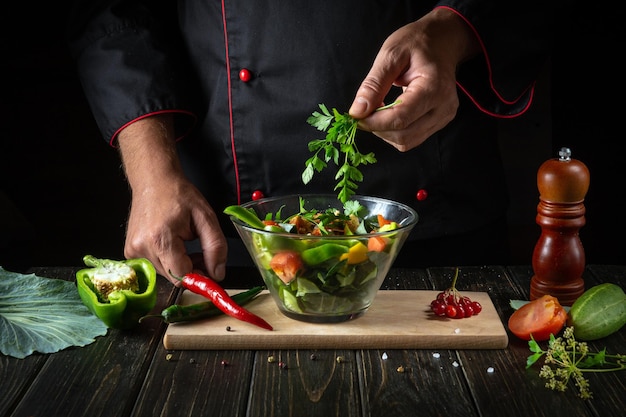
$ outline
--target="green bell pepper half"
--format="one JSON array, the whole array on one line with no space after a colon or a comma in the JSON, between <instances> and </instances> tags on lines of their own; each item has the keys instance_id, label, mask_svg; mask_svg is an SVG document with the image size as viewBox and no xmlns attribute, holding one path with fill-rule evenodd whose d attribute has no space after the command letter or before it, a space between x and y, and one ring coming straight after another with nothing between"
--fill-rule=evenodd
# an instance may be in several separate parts
<instances>
[{"instance_id":1,"label":"green bell pepper half","mask_svg":"<svg viewBox=\"0 0 626 417\"><path fill-rule=\"evenodd\" d=\"M91 279L98 268L87 268L79 270L76 274L78 292L82 301L92 313L102 320L107 327L124 330L132 328L139 324L139 319L152 310L156 304L157 298L156 282L157 278L156 270L150 261L144 258L138 258L121 261L104 260L108 262L121 262L131 267L137 275L139 284L139 291L135 293L130 290L120 290L110 293L108 302L100 300Z\"/></svg>"}]
</instances>

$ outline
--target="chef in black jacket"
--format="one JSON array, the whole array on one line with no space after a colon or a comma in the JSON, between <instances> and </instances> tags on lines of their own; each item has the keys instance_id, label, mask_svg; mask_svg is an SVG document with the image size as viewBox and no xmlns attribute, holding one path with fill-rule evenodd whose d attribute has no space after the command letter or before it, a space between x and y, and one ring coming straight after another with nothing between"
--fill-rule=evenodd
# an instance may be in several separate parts
<instances>
[{"instance_id":1,"label":"chef in black jacket","mask_svg":"<svg viewBox=\"0 0 626 417\"><path fill-rule=\"evenodd\" d=\"M506 227L507 191L497 143L496 119L521 116L532 103L535 79L545 63L550 46L550 6L538 1L464 0L433 1L305 0L275 1L268 0L94 1L79 0L69 24L70 44L88 101L105 140L119 149L132 194L125 246L126 257L148 257L162 275L182 275L197 267L220 281L224 276L225 264L243 259L233 254L239 241L222 209L257 198L288 194L333 192L335 170L329 167L304 186L301 177L310 141L324 136L305 121L321 103L361 119L357 145L362 153L375 152L377 162L361 168L364 178L357 193L384 197L409 204L419 213L419 221L396 262L396 266L474 265L506 262ZM373 113L374 109L397 98L402 102L390 109Z\"/></svg>"}]
</instances>

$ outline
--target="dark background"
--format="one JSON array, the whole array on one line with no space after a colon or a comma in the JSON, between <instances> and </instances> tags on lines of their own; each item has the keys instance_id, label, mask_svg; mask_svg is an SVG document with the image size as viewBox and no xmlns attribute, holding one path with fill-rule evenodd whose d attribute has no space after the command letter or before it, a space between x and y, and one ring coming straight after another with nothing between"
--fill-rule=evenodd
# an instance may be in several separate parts
<instances>
[{"instance_id":1,"label":"dark background","mask_svg":"<svg viewBox=\"0 0 626 417\"><path fill-rule=\"evenodd\" d=\"M123 258L124 226L129 204L129 194L117 153L100 136L85 100L64 42L63 32L66 7L52 3L36 6L36 11L20 5L6 12L2 32L2 98L0 106L0 265L7 269L34 266L78 266L85 254L111 258ZM622 96L623 70L616 63L622 59L624 32L614 15L599 10L567 12L559 18L555 52L552 61L539 81L536 101L531 111L519 119L502 122L502 150L507 166L511 200L510 223L515 264L530 264L534 245L541 231L535 219L538 198L535 175L542 162L557 155L561 146L571 147L574 157L587 165L591 174L591 185L585 201L587 223L580 231L588 263L624 264L626 252L624 241L626 234L626 186Z\"/></svg>"}]
</instances>

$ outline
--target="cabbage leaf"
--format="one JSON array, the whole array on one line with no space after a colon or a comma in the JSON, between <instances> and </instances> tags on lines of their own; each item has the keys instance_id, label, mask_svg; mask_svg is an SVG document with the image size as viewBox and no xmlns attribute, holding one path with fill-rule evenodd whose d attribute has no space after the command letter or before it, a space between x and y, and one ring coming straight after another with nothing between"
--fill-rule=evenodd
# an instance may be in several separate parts
<instances>
[{"instance_id":1,"label":"cabbage leaf","mask_svg":"<svg viewBox=\"0 0 626 417\"><path fill-rule=\"evenodd\" d=\"M36 351L42 353L54 353L72 346L82 347L94 342L96 337L107 334L107 328L102 321L92 314L82 302L74 282L64 280L40 277L34 274L23 274L7 271L0 266L0 350L2 354L22 359Z\"/></svg>"}]
</instances>

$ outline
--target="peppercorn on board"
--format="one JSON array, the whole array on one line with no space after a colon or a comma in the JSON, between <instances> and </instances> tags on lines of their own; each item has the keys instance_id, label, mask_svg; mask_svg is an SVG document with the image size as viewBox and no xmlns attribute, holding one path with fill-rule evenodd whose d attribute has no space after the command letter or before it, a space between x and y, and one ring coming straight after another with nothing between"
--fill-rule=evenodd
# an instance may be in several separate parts
<instances>
[{"instance_id":1,"label":"peppercorn on board","mask_svg":"<svg viewBox=\"0 0 626 417\"><path fill-rule=\"evenodd\" d=\"M273 326L274 330L269 331L225 315L192 322L169 324L163 339L164 348L174 350L262 349L370 349L375 348L402 349L505 349L508 344L508 335L488 293L464 291L463 294L482 304L482 311L478 315L461 319L453 319L435 316L430 309L430 303L437 295L438 291L408 290L380 290L369 310L363 315L353 320L337 323L308 323L286 317L279 310L266 289L257 298L246 305L246 309L262 317ZM204 301L203 297L185 290L178 304L189 304ZM238 292L229 290L230 295Z\"/></svg>"}]
</instances>

